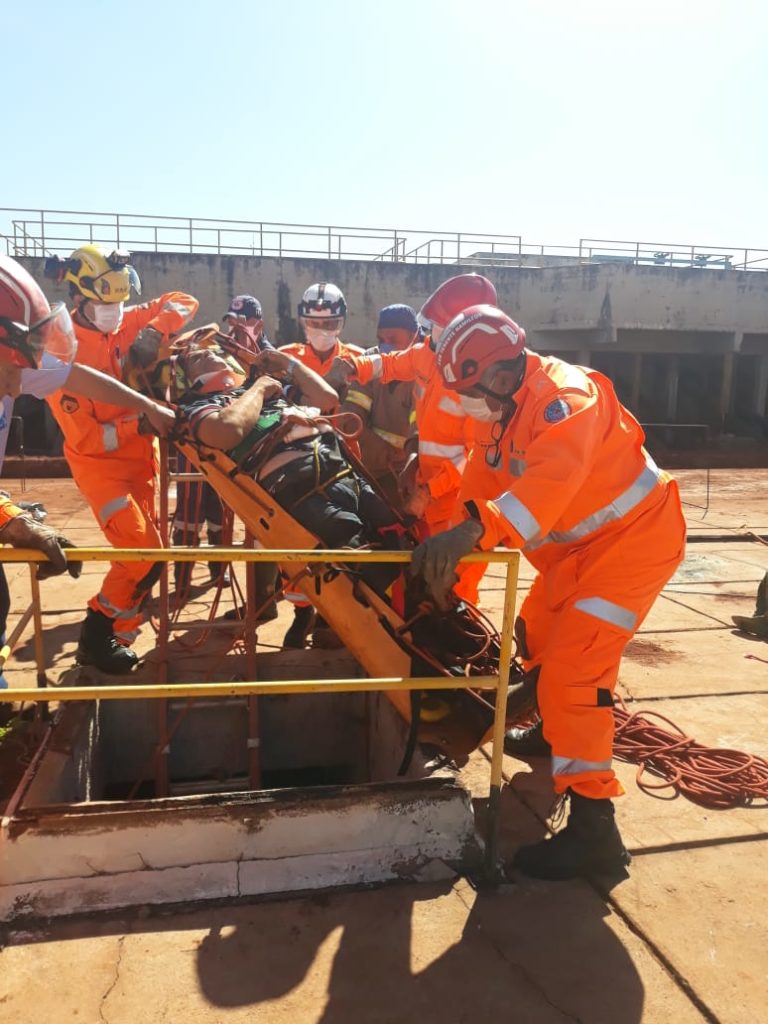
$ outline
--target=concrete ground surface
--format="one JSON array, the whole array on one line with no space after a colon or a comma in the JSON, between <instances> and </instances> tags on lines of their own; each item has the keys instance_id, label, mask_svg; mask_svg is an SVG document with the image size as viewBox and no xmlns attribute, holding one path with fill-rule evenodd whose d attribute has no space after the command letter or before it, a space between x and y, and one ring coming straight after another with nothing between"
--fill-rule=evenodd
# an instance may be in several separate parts
<instances>
[{"instance_id":1,"label":"concrete ground surface","mask_svg":"<svg viewBox=\"0 0 768 1024\"><path fill-rule=\"evenodd\" d=\"M594 1024L713 1021L750 1024L768 1020L768 896L765 879L768 808L764 805L721 811L705 810L668 790L647 796L635 785L636 766L619 762L616 767L628 794L617 803L617 819L633 860L628 878L608 886L605 882L544 883L514 877L492 892L475 890L468 880L319 894L277 901L53 921L33 928L17 925L0 930L0 1020L13 1024L59 1021L102 1022L236 1022L352 1024L459 1024L492 1015L532 1024L570 1021ZM768 534L768 470L727 470L678 472L693 542L683 564L626 652L618 689L631 708L665 714L702 743L767 755L768 644L735 632L730 614L751 613L758 582L768 567L768 547L742 533ZM551 796L546 761L505 758L501 852L508 861L518 845L546 835ZM47 655L51 678L70 667L85 603L104 570L90 563L79 581L55 580L43 584ZM70 481L33 481L26 496L47 503L51 521L76 543L101 544L88 510ZM489 748L475 753L462 772L482 818L488 790ZM34 685L33 649L28 635L6 673L12 685ZM504 590L498 565L487 573L480 603L497 619ZM13 565L8 571L17 615L28 603L28 569ZM279 620L260 632L260 642L278 645L291 613L282 604ZM202 617L211 592L199 586L189 616ZM189 641L179 660L199 663L202 651ZM154 637L145 627L139 650L151 651ZM521 574L521 597L533 576L526 565ZM199 567L194 582L204 583L206 571Z\"/></svg>"}]
</instances>

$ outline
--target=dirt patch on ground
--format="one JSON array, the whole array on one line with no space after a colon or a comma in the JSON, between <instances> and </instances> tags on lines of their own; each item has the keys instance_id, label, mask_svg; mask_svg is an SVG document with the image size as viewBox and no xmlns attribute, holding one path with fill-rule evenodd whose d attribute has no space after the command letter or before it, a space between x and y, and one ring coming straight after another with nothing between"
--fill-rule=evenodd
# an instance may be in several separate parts
<instances>
[{"instance_id":1,"label":"dirt patch on ground","mask_svg":"<svg viewBox=\"0 0 768 1024\"><path fill-rule=\"evenodd\" d=\"M678 660L682 656L655 642L641 639L632 639L625 649L624 657L643 664L650 664L669 663Z\"/></svg>"}]
</instances>

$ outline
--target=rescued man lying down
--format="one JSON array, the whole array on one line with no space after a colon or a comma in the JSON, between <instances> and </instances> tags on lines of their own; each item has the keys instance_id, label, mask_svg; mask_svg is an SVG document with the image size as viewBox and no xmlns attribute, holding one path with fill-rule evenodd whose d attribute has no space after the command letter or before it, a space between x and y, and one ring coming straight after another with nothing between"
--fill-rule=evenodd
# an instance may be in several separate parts
<instances>
[{"instance_id":1,"label":"rescued man lying down","mask_svg":"<svg viewBox=\"0 0 768 1024\"><path fill-rule=\"evenodd\" d=\"M402 529L395 514L356 470L345 456L333 427L321 416L337 409L338 395L318 374L279 350L260 353L251 369L250 385L236 363L217 348L191 347L178 355L175 382L178 415L193 439L209 447L225 450L244 472L248 473L301 523L330 548L357 547L373 544L386 548L400 548ZM399 573L397 566L371 564L360 573L382 595ZM305 404L298 405L290 399L298 393Z\"/></svg>"}]
</instances>

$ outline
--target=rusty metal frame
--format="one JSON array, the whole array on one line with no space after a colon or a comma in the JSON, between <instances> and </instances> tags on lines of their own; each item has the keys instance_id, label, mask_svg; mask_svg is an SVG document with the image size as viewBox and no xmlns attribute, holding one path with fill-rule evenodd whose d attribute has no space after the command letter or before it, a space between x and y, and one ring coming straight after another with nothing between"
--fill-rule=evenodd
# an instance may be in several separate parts
<instances>
[{"instance_id":1,"label":"rusty metal frame","mask_svg":"<svg viewBox=\"0 0 768 1024\"><path fill-rule=\"evenodd\" d=\"M45 670L38 665L38 688L9 688L3 692L3 700L45 703L91 700L157 699L159 708L170 698L222 697L319 692L368 692L394 690L460 689L470 687L495 691L495 701L488 814L486 832L485 869L487 880L495 885L499 879L498 850L504 731L513 642L513 633L520 551L474 553L463 558L462 562L503 563L506 567L505 590L498 675L471 677L405 677L338 679L332 680L249 681L218 683L188 683L126 684L101 686L45 687ZM179 547L159 549L82 548L64 551L68 558L84 562L101 561L189 561L313 563L343 562L366 563L375 562L410 563L412 551L309 550L273 550L244 547L212 548ZM0 562L26 562L30 565L36 633L36 650L42 654L42 610L33 564L46 560L40 552L29 549L0 548Z\"/></svg>"}]
</instances>

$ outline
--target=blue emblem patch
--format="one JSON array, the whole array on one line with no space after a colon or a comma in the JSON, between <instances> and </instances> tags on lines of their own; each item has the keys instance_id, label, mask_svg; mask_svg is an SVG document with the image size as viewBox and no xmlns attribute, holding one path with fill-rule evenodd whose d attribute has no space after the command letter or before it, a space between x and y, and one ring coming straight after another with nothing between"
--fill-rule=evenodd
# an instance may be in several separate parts
<instances>
[{"instance_id":1,"label":"blue emblem patch","mask_svg":"<svg viewBox=\"0 0 768 1024\"><path fill-rule=\"evenodd\" d=\"M570 414L571 410L570 406L564 399L558 398L549 404L544 411L544 419L550 423L555 423L564 419Z\"/></svg>"}]
</instances>

